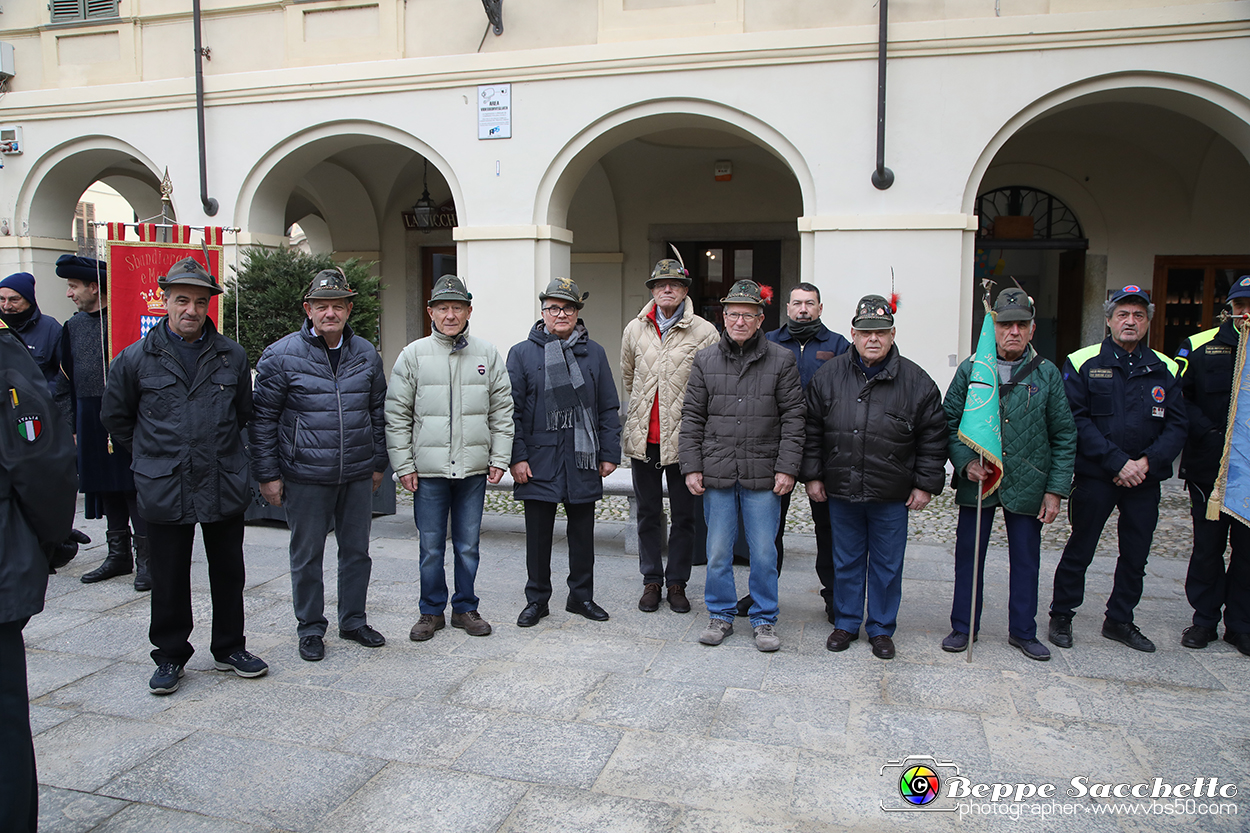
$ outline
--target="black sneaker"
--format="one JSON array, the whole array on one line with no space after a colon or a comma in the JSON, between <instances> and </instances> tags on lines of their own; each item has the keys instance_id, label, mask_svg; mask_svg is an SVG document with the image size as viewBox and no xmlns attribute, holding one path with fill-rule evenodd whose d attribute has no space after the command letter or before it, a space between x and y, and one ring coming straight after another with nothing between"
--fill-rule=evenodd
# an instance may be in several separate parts
<instances>
[{"instance_id":1,"label":"black sneaker","mask_svg":"<svg viewBox=\"0 0 1250 833\"><path fill-rule=\"evenodd\" d=\"M1062 648L1071 648L1073 644L1072 623L1072 616L1061 614L1052 614L1050 620L1048 638L1051 643Z\"/></svg>"},{"instance_id":2,"label":"black sneaker","mask_svg":"<svg viewBox=\"0 0 1250 833\"><path fill-rule=\"evenodd\" d=\"M156 695L166 695L174 693L179 687L180 680L185 674L184 665L168 662L159 665L149 682L149 691Z\"/></svg>"},{"instance_id":3,"label":"black sneaker","mask_svg":"<svg viewBox=\"0 0 1250 833\"><path fill-rule=\"evenodd\" d=\"M1106 638L1123 643L1136 650L1144 652L1154 652L1156 648L1152 641L1143 635L1139 629L1132 623L1119 623L1108 619L1103 622L1102 635Z\"/></svg>"},{"instance_id":4,"label":"black sneaker","mask_svg":"<svg viewBox=\"0 0 1250 833\"><path fill-rule=\"evenodd\" d=\"M1194 624L1184 629L1181 639L1181 643L1183 647L1194 649L1203 649L1218 638L1217 629Z\"/></svg>"},{"instance_id":5,"label":"black sneaker","mask_svg":"<svg viewBox=\"0 0 1250 833\"><path fill-rule=\"evenodd\" d=\"M240 677L251 678L262 676L268 672L268 666L265 662L244 649L240 649L222 660L215 659L214 664L216 669L222 671L232 671Z\"/></svg>"},{"instance_id":6,"label":"black sneaker","mask_svg":"<svg viewBox=\"0 0 1250 833\"><path fill-rule=\"evenodd\" d=\"M322 637L314 634L299 638L299 654L302 659L306 661L314 662L322 660L325 655L324 641Z\"/></svg>"},{"instance_id":7,"label":"black sneaker","mask_svg":"<svg viewBox=\"0 0 1250 833\"><path fill-rule=\"evenodd\" d=\"M1008 644L1018 649L1028 658L1039 661L1049 661L1051 655L1049 651L1040 641L1035 638L1029 639L1020 639L1009 635Z\"/></svg>"}]
</instances>

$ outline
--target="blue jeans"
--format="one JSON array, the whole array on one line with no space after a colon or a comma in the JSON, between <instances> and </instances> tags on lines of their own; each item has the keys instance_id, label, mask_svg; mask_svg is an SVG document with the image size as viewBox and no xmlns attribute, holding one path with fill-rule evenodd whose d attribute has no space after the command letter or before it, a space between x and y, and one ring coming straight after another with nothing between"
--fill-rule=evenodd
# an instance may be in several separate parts
<instances>
[{"instance_id":1,"label":"blue jeans","mask_svg":"<svg viewBox=\"0 0 1250 833\"><path fill-rule=\"evenodd\" d=\"M750 551L749 593L753 601L749 611L751 625L775 624L778 616L778 576L775 538L780 518L780 498L770 490L749 490L737 484L728 489L707 489L703 497L703 509L708 530L707 545L707 576L705 586L705 603L710 617L732 623L736 611L737 597L733 573L733 552L738 530L738 514L740 508Z\"/></svg>"},{"instance_id":2,"label":"blue jeans","mask_svg":"<svg viewBox=\"0 0 1250 833\"><path fill-rule=\"evenodd\" d=\"M1009 550L1009 635L1020 640L1036 639L1036 620L1042 523L1036 516L1009 512L1003 508ZM971 632L968 623L971 600L973 554L977 511L975 507L959 507L955 552L955 584L950 621L953 630L965 633L980 631L983 600L985 560L996 506L984 506L981 511L981 532L976 594L976 626Z\"/></svg>"},{"instance_id":3,"label":"blue jeans","mask_svg":"<svg viewBox=\"0 0 1250 833\"><path fill-rule=\"evenodd\" d=\"M454 562L455 594L452 598L452 611L457 614L478 609L479 598L474 594L474 583L479 562L479 542L487 477L483 474L460 479L421 477L414 495L414 514L420 540L420 613L442 615L446 607L448 596L445 567L445 555L448 520L450 514Z\"/></svg>"},{"instance_id":4,"label":"blue jeans","mask_svg":"<svg viewBox=\"0 0 1250 833\"><path fill-rule=\"evenodd\" d=\"M902 570L908 529L908 511L904 502L851 502L831 497L827 502L833 531L833 548L836 579L833 595L834 627L856 634L863 623L866 597L867 617L865 630L869 638L881 635L893 636L901 599Z\"/></svg>"}]
</instances>

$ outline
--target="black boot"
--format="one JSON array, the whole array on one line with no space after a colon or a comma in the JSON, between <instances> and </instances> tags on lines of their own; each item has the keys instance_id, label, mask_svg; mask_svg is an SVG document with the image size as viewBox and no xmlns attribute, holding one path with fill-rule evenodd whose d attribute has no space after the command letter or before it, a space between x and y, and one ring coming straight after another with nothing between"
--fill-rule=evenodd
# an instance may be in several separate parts
<instances>
[{"instance_id":1,"label":"black boot","mask_svg":"<svg viewBox=\"0 0 1250 833\"><path fill-rule=\"evenodd\" d=\"M147 536L134 535L133 540L135 559L135 570L134 587L136 591L151 591L152 584L148 568L149 562L149 540Z\"/></svg>"},{"instance_id":2,"label":"black boot","mask_svg":"<svg viewBox=\"0 0 1250 833\"><path fill-rule=\"evenodd\" d=\"M94 583L117 576L129 574L133 571L133 558L131 546L131 535L129 529L107 530L106 535L108 551L105 561L94 570L83 575L80 580L84 583Z\"/></svg>"}]
</instances>

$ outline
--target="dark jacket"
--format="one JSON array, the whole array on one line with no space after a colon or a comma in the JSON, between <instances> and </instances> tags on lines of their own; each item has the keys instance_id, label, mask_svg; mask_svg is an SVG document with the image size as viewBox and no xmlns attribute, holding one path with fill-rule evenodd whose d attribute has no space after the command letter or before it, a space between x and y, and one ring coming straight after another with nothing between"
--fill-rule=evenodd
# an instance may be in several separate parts
<instances>
[{"instance_id":1,"label":"dark jacket","mask_svg":"<svg viewBox=\"0 0 1250 833\"><path fill-rule=\"evenodd\" d=\"M773 490L777 472L797 477L802 456L804 404L795 356L788 350L770 342L758 332L740 346L725 332L718 343L700 350L695 356L684 400L679 445L679 458L682 474L702 472L704 488L725 489L741 483L744 488L754 490Z\"/></svg>"},{"instance_id":2,"label":"dark jacket","mask_svg":"<svg viewBox=\"0 0 1250 833\"><path fill-rule=\"evenodd\" d=\"M0 624L24 620L43 610L49 567L44 551L45 544L59 543L69 535L74 516L76 491L75 458L71 433L60 417L40 370L19 338L0 322L0 424Z\"/></svg>"},{"instance_id":3,"label":"dark jacket","mask_svg":"<svg viewBox=\"0 0 1250 833\"><path fill-rule=\"evenodd\" d=\"M107 318L104 311L89 313L79 311L64 324L61 356L63 373L58 380L57 394L58 404L68 416L77 436L78 467L81 491L88 495L85 505L87 518L103 517L97 493L135 490L129 451L115 444L110 454L108 434L100 420L100 408L105 386L105 362L102 345L107 335Z\"/></svg>"},{"instance_id":4,"label":"dark jacket","mask_svg":"<svg viewBox=\"0 0 1250 833\"><path fill-rule=\"evenodd\" d=\"M59 322L43 314L37 305L32 305L29 316L19 324L12 323L13 316L7 316L10 325L29 349L47 384L50 394L55 396L57 392L57 380L60 374L62 326Z\"/></svg>"},{"instance_id":5,"label":"dark jacket","mask_svg":"<svg viewBox=\"0 0 1250 833\"><path fill-rule=\"evenodd\" d=\"M384 434L385 376L376 348L366 340L355 336L348 325L342 336L337 372L332 368L325 340L313 332L310 319L301 328L265 348L258 362L254 393L254 416L249 428L253 476L262 483L283 478L306 484L336 485L370 478L374 472L384 472L388 463Z\"/></svg>"},{"instance_id":6,"label":"dark jacket","mask_svg":"<svg viewBox=\"0 0 1250 833\"><path fill-rule=\"evenodd\" d=\"M802 387L806 389L817 370L826 362L850 349L850 342L840 334L832 332L822 323L815 334L805 342L801 342L791 335L788 324L766 334L767 339L788 349L796 356Z\"/></svg>"},{"instance_id":7,"label":"dark jacket","mask_svg":"<svg viewBox=\"0 0 1250 833\"><path fill-rule=\"evenodd\" d=\"M1067 497L1071 490L1077 437L1075 425L1058 367L1044 359L1032 372L1017 384L1000 388L1000 422L1003 458L1003 476L998 489L983 499L986 506L1001 505L1013 513L1034 516L1039 513L1045 492ZM948 429L948 451L955 470L956 505L977 506L978 485L962 476L968 465L978 459L978 454L958 438L959 425L963 416L972 364L971 356L959 366L943 403ZM1021 362L1026 365L1034 359L1036 352L1029 345Z\"/></svg>"},{"instance_id":8,"label":"dark jacket","mask_svg":"<svg viewBox=\"0 0 1250 833\"><path fill-rule=\"evenodd\" d=\"M1218 327L1193 335L1182 342L1176 360L1181 369L1181 388L1189 424L1179 473L1181 478L1201 486L1208 492L1216 481L1222 456L1230 404L1234 369L1239 337L1233 322L1228 320Z\"/></svg>"},{"instance_id":9,"label":"dark jacket","mask_svg":"<svg viewBox=\"0 0 1250 833\"><path fill-rule=\"evenodd\" d=\"M807 424L802 480L823 480L829 496L853 502L905 502L914 488L937 495L944 485L947 446L946 423L937 386L922 368L900 355L895 345L884 359L885 367L868 380L853 349L823 365L807 388Z\"/></svg>"},{"instance_id":10,"label":"dark jacket","mask_svg":"<svg viewBox=\"0 0 1250 833\"><path fill-rule=\"evenodd\" d=\"M515 432L510 463L528 461L533 475L528 483L514 486L515 499L578 504L595 502L602 497L602 480L596 470L578 469L575 464L573 429L546 430L545 371L544 347L554 336L548 334L540 319L531 330L528 339L510 348L506 364L512 387ZM619 400L606 353L598 343L585 339L572 349L593 401L591 410L598 414L597 434L599 448L598 461L619 464L621 457Z\"/></svg>"},{"instance_id":11,"label":"dark jacket","mask_svg":"<svg viewBox=\"0 0 1250 833\"><path fill-rule=\"evenodd\" d=\"M1160 481L1171 477L1173 460L1181 450L1187 436L1188 422L1177 374L1179 369L1171 359L1140 344L1139 357L1130 369L1124 351L1108 336L1102 343L1089 346L1068 355L1063 370L1065 388L1078 431L1075 474L1110 482L1130 458L1148 457L1148 481Z\"/></svg>"},{"instance_id":12,"label":"dark jacket","mask_svg":"<svg viewBox=\"0 0 1250 833\"><path fill-rule=\"evenodd\" d=\"M130 450L140 513L147 521L168 524L210 523L243 513L250 499L249 457L241 432L252 416L253 405L246 353L237 343L218 333L211 319L207 319L195 371L187 372L167 326L167 318L162 318L141 340L125 348L114 361L102 403L101 419L116 443Z\"/></svg>"}]
</instances>

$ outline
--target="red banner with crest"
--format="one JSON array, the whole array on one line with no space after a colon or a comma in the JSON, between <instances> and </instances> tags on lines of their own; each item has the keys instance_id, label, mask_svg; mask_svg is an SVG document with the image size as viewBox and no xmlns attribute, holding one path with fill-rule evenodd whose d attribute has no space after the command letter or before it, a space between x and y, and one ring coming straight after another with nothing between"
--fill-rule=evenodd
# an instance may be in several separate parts
<instances>
[{"instance_id":1,"label":"red banner with crest","mask_svg":"<svg viewBox=\"0 0 1250 833\"><path fill-rule=\"evenodd\" d=\"M159 227L154 224L138 224L108 223L107 307L110 361L123 349L141 338L165 316L164 294L157 283L177 261L190 257L207 266L210 273L221 283L222 245L222 227L209 227L201 230L181 225ZM210 299L208 315L216 325L219 320L219 295ZM127 225L136 230L138 241L125 240ZM191 242L192 231L203 232L203 244ZM158 237L167 237L170 242L158 242ZM209 263L204 263L206 246Z\"/></svg>"}]
</instances>

